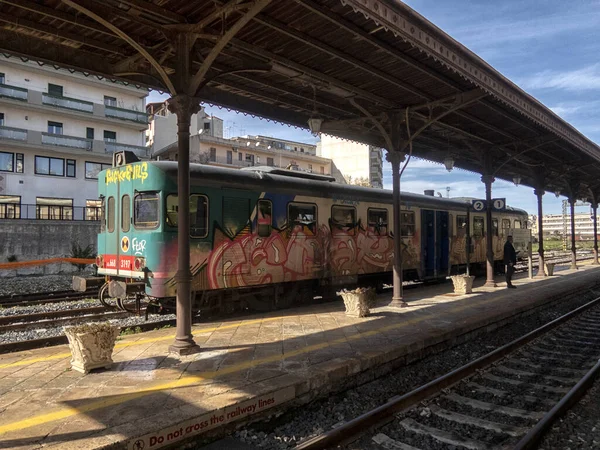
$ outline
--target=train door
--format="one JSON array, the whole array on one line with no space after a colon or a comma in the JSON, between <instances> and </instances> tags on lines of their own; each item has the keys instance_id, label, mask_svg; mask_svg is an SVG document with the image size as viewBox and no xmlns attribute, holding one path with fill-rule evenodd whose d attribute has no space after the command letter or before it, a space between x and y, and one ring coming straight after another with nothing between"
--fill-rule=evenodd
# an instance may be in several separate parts
<instances>
[{"instance_id":1,"label":"train door","mask_svg":"<svg viewBox=\"0 0 600 450\"><path fill-rule=\"evenodd\" d=\"M130 235L131 221L131 197L125 188L118 189L119 195L116 211L116 232L119 244L117 247L118 253L117 259L119 275L124 276L130 276L133 269L133 258L131 248L132 243Z\"/></svg>"},{"instance_id":2,"label":"train door","mask_svg":"<svg viewBox=\"0 0 600 450\"><path fill-rule=\"evenodd\" d=\"M445 211L436 211L436 276L444 276L448 275L449 261L449 214Z\"/></svg>"},{"instance_id":3,"label":"train door","mask_svg":"<svg viewBox=\"0 0 600 450\"><path fill-rule=\"evenodd\" d=\"M237 287L246 285L251 271L251 261L249 261L250 254L248 254L249 248L243 239L251 234L251 224L250 220L251 208L251 200L247 192L242 192L224 191L222 199L222 218L221 227L223 232L232 241L225 246L222 259L222 267L223 285L227 287Z\"/></svg>"},{"instance_id":4,"label":"train door","mask_svg":"<svg viewBox=\"0 0 600 450\"><path fill-rule=\"evenodd\" d=\"M421 210L421 241L422 271L423 277L434 277L436 270L436 252L435 237L436 233L435 222L435 212L432 210Z\"/></svg>"}]
</instances>

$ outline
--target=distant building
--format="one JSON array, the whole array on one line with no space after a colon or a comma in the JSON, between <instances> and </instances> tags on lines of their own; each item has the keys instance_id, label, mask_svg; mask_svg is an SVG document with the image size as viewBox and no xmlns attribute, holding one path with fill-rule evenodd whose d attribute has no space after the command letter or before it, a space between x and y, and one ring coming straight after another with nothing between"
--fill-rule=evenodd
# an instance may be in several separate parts
<instances>
[{"instance_id":1,"label":"distant building","mask_svg":"<svg viewBox=\"0 0 600 450\"><path fill-rule=\"evenodd\" d=\"M566 225L566 236L571 237L571 218L570 214L563 215L561 214L543 215L542 221L544 236L558 236L562 237L565 232ZM593 239L593 218L590 212L585 213L575 213L575 234L577 239ZM530 216L530 220L532 224L532 232L534 236L538 233L538 216Z\"/></svg>"},{"instance_id":2,"label":"distant building","mask_svg":"<svg viewBox=\"0 0 600 450\"><path fill-rule=\"evenodd\" d=\"M260 136L246 136L227 139L202 133L190 136L190 162L214 165L225 167L238 168L256 166L266 166L284 168L327 175L331 175L331 160L319 157L305 150L315 146L307 144L289 141L284 141L293 144L292 148L301 148L306 151L286 150L275 148L269 143L278 141L277 139ZM153 152L153 158L163 160L177 160L178 145L176 141L167 146Z\"/></svg>"},{"instance_id":3,"label":"distant building","mask_svg":"<svg viewBox=\"0 0 600 450\"><path fill-rule=\"evenodd\" d=\"M333 170L334 177L338 171L340 176L348 183L363 183L368 182L372 187L379 188L383 188L383 153L381 149L376 147L349 141L323 134L320 143L316 146L319 156L332 159L334 165Z\"/></svg>"},{"instance_id":4,"label":"distant building","mask_svg":"<svg viewBox=\"0 0 600 450\"><path fill-rule=\"evenodd\" d=\"M0 58L0 218L58 219L63 220L98 220L100 210L97 189L97 175L103 168L110 167L113 152L123 150L132 151L142 158L148 158L144 135L149 122L145 110L147 90L65 70L56 70L53 66L24 61L16 58Z\"/></svg>"},{"instance_id":5,"label":"distant building","mask_svg":"<svg viewBox=\"0 0 600 450\"><path fill-rule=\"evenodd\" d=\"M147 132L147 144L153 151L157 151L177 141L177 117L167 109L168 101L156 103L149 103L146 107L146 112L151 116L150 125ZM192 115L190 125L190 136L202 134L218 138L223 138L223 120L215 116L208 115L203 108L196 114Z\"/></svg>"}]
</instances>

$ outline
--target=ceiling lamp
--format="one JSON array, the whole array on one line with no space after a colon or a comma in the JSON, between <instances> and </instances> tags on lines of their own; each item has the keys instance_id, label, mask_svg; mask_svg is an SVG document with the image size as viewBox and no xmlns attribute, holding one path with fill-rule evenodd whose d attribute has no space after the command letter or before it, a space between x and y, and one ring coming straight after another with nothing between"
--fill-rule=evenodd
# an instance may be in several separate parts
<instances>
[{"instance_id":1,"label":"ceiling lamp","mask_svg":"<svg viewBox=\"0 0 600 450\"><path fill-rule=\"evenodd\" d=\"M311 117L308 121L308 125L311 132L314 136L318 136L319 132L320 133L322 122L323 124L323 120L324 119Z\"/></svg>"},{"instance_id":2,"label":"ceiling lamp","mask_svg":"<svg viewBox=\"0 0 600 450\"><path fill-rule=\"evenodd\" d=\"M514 182L515 186L518 186L521 182L521 177L517 175L513 177L513 184Z\"/></svg>"},{"instance_id":3,"label":"ceiling lamp","mask_svg":"<svg viewBox=\"0 0 600 450\"><path fill-rule=\"evenodd\" d=\"M558 198L560 196L561 192L560 190L556 190L555 192L555 196Z\"/></svg>"},{"instance_id":4,"label":"ceiling lamp","mask_svg":"<svg viewBox=\"0 0 600 450\"><path fill-rule=\"evenodd\" d=\"M455 163L454 159L450 156L449 156L445 158L443 163L447 171L450 172L453 170L454 164Z\"/></svg>"}]
</instances>

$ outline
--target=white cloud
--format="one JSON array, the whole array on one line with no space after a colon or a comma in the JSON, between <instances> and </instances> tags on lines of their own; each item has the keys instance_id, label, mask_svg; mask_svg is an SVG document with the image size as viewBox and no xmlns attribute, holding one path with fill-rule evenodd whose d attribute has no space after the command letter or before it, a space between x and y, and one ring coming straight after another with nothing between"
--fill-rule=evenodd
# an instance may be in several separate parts
<instances>
[{"instance_id":1,"label":"white cloud","mask_svg":"<svg viewBox=\"0 0 600 450\"><path fill-rule=\"evenodd\" d=\"M518 84L525 89L559 89L571 91L600 90L600 63L597 63L578 69L566 71L560 71L546 70L520 80Z\"/></svg>"}]
</instances>

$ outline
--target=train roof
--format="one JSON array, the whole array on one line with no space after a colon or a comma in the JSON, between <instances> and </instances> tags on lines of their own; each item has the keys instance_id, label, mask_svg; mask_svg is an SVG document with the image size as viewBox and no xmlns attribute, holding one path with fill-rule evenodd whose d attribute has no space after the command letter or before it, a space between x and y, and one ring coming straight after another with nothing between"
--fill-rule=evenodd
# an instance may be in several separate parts
<instances>
[{"instance_id":1,"label":"train roof","mask_svg":"<svg viewBox=\"0 0 600 450\"><path fill-rule=\"evenodd\" d=\"M298 195L313 196L354 201L361 201L378 202L392 204L392 190L379 189L336 183L328 176L274 168L253 167L244 170L220 167L202 164L190 164L190 177L192 181L200 179L208 186L228 187L239 189L246 189L250 187L266 191L273 190L276 185L276 192L288 192ZM471 204L464 199L449 199L407 192L401 192L401 200L403 204L410 205L428 206L432 208L466 210ZM174 161L149 161L149 163L173 177L177 177L178 163Z\"/></svg>"}]
</instances>

